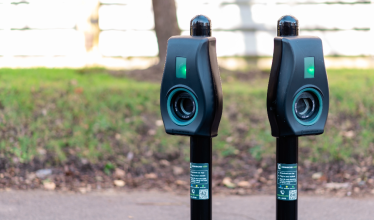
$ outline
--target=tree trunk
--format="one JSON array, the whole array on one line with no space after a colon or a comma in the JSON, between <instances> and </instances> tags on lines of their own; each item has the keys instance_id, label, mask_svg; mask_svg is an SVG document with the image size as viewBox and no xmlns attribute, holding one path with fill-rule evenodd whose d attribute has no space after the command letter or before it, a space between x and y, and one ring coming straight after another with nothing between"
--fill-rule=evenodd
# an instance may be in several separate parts
<instances>
[{"instance_id":1,"label":"tree trunk","mask_svg":"<svg viewBox=\"0 0 374 220\"><path fill-rule=\"evenodd\" d=\"M158 42L159 54L159 61L158 65L164 65L166 57L167 41L170 37L176 35L180 35L180 30L177 21L175 0L152 0L154 15L155 25L155 29Z\"/></svg>"},{"instance_id":2,"label":"tree trunk","mask_svg":"<svg viewBox=\"0 0 374 220\"><path fill-rule=\"evenodd\" d=\"M84 33L85 39L85 45L87 53L98 53L99 33L100 35L99 23L98 25L100 3L99 0L81 0L81 7L82 9L80 15L81 16L80 20L77 25L77 29L82 32Z\"/></svg>"}]
</instances>

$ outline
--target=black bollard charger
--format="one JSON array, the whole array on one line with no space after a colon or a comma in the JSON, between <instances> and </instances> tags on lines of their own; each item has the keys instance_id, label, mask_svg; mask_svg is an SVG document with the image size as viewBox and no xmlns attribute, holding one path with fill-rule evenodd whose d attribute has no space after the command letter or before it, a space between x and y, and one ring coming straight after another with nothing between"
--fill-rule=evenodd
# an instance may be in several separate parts
<instances>
[{"instance_id":1,"label":"black bollard charger","mask_svg":"<svg viewBox=\"0 0 374 220\"><path fill-rule=\"evenodd\" d=\"M269 80L267 98L267 108L268 116L271 127L272 136L276 137L276 164L277 175L276 196L276 220L297 220L298 180L298 137L308 135L318 135L323 133L328 115L329 103L329 90L327 76L324 61L322 41L318 37L298 36L299 30L298 20L292 16L283 16L278 20L277 27L277 36L274 40L274 48L273 61Z\"/></svg>"},{"instance_id":2,"label":"black bollard charger","mask_svg":"<svg viewBox=\"0 0 374 220\"><path fill-rule=\"evenodd\" d=\"M222 113L222 91L219 71L216 54L216 39L211 36L211 23L210 19L202 15L198 15L191 20L190 29L190 36L173 36L168 41L167 53L160 93L160 107L166 133L173 135L181 135L190 136L190 177L191 219L212 220L212 199L211 191L212 183L211 179L212 167L212 137L218 136L218 128Z\"/></svg>"}]
</instances>

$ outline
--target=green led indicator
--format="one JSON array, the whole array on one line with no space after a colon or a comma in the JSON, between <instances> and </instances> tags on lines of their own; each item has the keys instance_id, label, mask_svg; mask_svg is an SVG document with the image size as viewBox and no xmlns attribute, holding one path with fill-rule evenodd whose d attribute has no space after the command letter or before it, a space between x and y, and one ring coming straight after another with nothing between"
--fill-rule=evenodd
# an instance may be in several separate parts
<instances>
[{"instance_id":1,"label":"green led indicator","mask_svg":"<svg viewBox=\"0 0 374 220\"><path fill-rule=\"evenodd\" d=\"M176 57L176 76L177 78L181 78L186 79L187 70L186 67L186 61L187 59L183 57Z\"/></svg>"},{"instance_id":2,"label":"green led indicator","mask_svg":"<svg viewBox=\"0 0 374 220\"><path fill-rule=\"evenodd\" d=\"M304 78L314 78L314 74L315 70L314 65L314 57L305 57L304 60Z\"/></svg>"}]
</instances>

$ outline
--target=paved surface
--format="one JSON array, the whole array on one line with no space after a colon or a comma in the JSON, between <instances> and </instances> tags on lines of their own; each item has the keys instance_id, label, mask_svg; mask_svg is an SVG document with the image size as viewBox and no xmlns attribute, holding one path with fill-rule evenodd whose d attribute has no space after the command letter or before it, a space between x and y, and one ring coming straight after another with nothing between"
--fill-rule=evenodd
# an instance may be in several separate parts
<instances>
[{"instance_id":1,"label":"paved surface","mask_svg":"<svg viewBox=\"0 0 374 220\"><path fill-rule=\"evenodd\" d=\"M189 200L188 195L184 196L170 194L166 193L148 192L139 192L129 193L112 191L83 194L62 193L39 191L12 191L8 192L0 192L0 220L52 220L56 219L71 220L94 220L98 219L115 220L119 219L160 220L189 220ZM346 220L374 220L374 198L368 199L336 198L313 197L299 196L299 219L304 220ZM214 220L275 220L275 198L271 196L215 196L213 202Z\"/></svg>"}]
</instances>

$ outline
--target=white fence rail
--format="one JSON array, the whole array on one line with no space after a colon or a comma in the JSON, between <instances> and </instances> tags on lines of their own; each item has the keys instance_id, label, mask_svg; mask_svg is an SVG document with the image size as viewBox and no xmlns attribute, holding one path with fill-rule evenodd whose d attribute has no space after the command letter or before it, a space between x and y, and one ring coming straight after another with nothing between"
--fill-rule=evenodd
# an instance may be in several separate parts
<instances>
[{"instance_id":1,"label":"white fence rail","mask_svg":"<svg viewBox=\"0 0 374 220\"><path fill-rule=\"evenodd\" d=\"M272 56L273 48L273 39L276 33L276 22L281 15L291 14L298 18L300 23L300 35L312 35L319 36L323 41L325 55L352 56L367 56L374 55L373 35L374 15L374 4L369 1L359 0L300 0L296 1L276 0L176 0L178 22L183 34L188 36L189 22L195 14L204 14L212 19L213 34L217 39L217 52L219 56ZM81 0L31 0L16 2L0 0L0 55L49 56L73 56L85 54L85 35L77 30L77 24L82 15L82 7ZM151 0L101 0L101 6L99 12L99 26L101 30L99 41L99 51L103 56L129 57L156 56L158 52L157 39L154 30L154 21Z\"/></svg>"}]
</instances>

